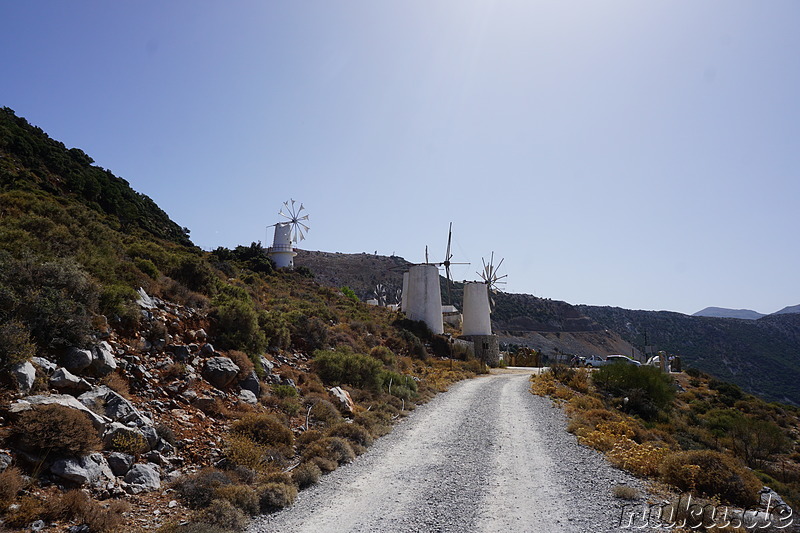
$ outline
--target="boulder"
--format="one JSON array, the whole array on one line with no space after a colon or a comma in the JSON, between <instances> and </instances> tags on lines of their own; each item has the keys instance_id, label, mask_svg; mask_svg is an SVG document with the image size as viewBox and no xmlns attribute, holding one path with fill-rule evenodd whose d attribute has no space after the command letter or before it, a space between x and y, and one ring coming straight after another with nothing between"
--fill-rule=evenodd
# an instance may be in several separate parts
<instances>
[{"instance_id":1,"label":"boulder","mask_svg":"<svg viewBox=\"0 0 800 533\"><path fill-rule=\"evenodd\" d=\"M49 380L50 386L59 390L68 390L80 393L91 390L92 386L84 379L76 376L63 367L59 367L52 375Z\"/></svg>"},{"instance_id":2,"label":"boulder","mask_svg":"<svg viewBox=\"0 0 800 533\"><path fill-rule=\"evenodd\" d=\"M106 430L102 437L105 447L109 448L114 446L118 446L122 443L128 442L132 443L141 442L146 449L148 445L145 435L137 428L132 428L118 422L113 422L108 425ZM130 450L136 452L145 450Z\"/></svg>"},{"instance_id":3,"label":"boulder","mask_svg":"<svg viewBox=\"0 0 800 533\"><path fill-rule=\"evenodd\" d=\"M36 366L40 368L45 374L49 375L53 373L57 369L57 365L47 359L40 357L32 357L31 362Z\"/></svg>"},{"instance_id":4,"label":"boulder","mask_svg":"<svg viewBox=\"0 0 800 533\"><path fill-rule=\"evenodd\" d=\"M344 410L351 413L354 411L355 406L354 402L348 392L340 387L337 386L330 389L331 394L334 396Z\"/></svg>"},{"instance_id":5,"label":"boulder","mask_svg":"<svg viewBox=\"0 0 800 533\"><path fill-rule=\"evenodd\" d=\"M212 357L206 361L201 375L213 386L217 388L222 389L230 385L235 379L240 369L232 360L226 357Z\"/></svg>"},{"instance_id":6,"label":"boulder","mask_svg":"<svg viewBox=\"0 0 800 533\"><path fill-rule=\"evenodd\" d=\"M89 350L72 347L67 350L61 357L61 364L71 372L74 373L79 374L91 365L94 357L91 351Z\"/></svg>"},{"instance_id":7,"label":"boulder","mask_svg":"<svg viewBox=\"0 0 800 533\"><path fill-rule=\"evenodd\" d=\"M139 492L158 490L161 486L160 479L160 475L157 467L151 464L134 464L125 476L124 480L131 486L131 491L135 494Z\"/></svg>"},{"instance_id":8,"label":"boulder","mask_svg":"<svg viewBox=\"0 0 800 533\"><path fill-rule=\"evenodd\" d=\"M115 421L126 423L132 423L140 427L153 425L153 421L141 413L134 407L132 403L113 390L106 386L100 386L90 391L80 395L77 399L84 405L94 410L104 411L106 416Z\"/></svg>"},{"instance_id":9,"label":"boulder","mask_svg":"<svg viewBox=\"0 0 800 533\"><path fill-rule=\"evenodd\" d=\"M205 343L200 350L200 355L203 356L212 356L215 352L214 346L209 343Z\"/></svg>"},{"instance_id":10,"label":"boulder","mask_svg":"<svg viewBox=\"0 0 800 533\"><path fill-rule=\"evenodd\" d=\"M187 361L191 356L191 352L189 346L185 345L171 345L166 347L166 351L171 352L177 361L183 362Z\"/></svg>"},{"instance_id":11,"label":"boulder","mask_svg":"<svg viewBox=\"0 0 800 533\"><path fill-rule=\"evenodd\" d=\"M271 374L273 369L274 369L274 364L265 357L264 356L260 356L260 362L263 369L266 375L267 375Z\"/></svg>"},{"instance_id":12,"label":"boulder","mask_svg":"<svg viewBox=\"0 0 800 533\"><path fill-rule=\"evenodd\" d=\"M31 362L25 361L26 362L19 363L11 367L11 374L15 379L19 390L24 393L28 393L32 388L35 380L36 374L35 368Z\"/></svg>"},{"instance_id":13,"label":"boulder","mask_svg":"<svg viewBox=\"0 0 800 533\"><path fill-rule=\"evenodd\" d=\"M12 464L13 460L12 456L6 451L0 451L0 472L2 472L8 468Z\"/></svg>"},{"instance_id":14,"label":"boulder","mask_svg":"<svg viewBox=\"0 0 800 533\"><path fill-rule=\"evenodd\" d=\"M240 387L244 390L250 391L256 398L259 397L261 390L260 383L258 377L254 370L243 380L239 382Z\"/></svg>"},{"instance_id":15,"label":"boulder","mask_svg":"<svg viewBox=\"0 0 800 533\"><path fill-rule=\"evenodd\" d=\"M84 457L76 458L64 458L56 460L50 468L51 473L71 482L81 485L88 484L93 486L104 484L109 481L114 479L114 475L102 454L98 453L94 453Z\"/></svg>"},{"instance_id":16,"label":"boulder","mask_svg":"<svg viewBox=\"0 0 800 533\"><path fill-rule=\"evenodd\" d=\"M107 375L116 370L117 365L112 348L107 342L103 341L98 345L92 348L93 360L88 370L92 375L101 377Z\"/></svg>"},{"instance_id":17,"label":"boulder","mask_svg":"<svg viewBox=\"0 0 800 533\"><path fill-rule=\"evenodd\" d=\"M9 411L12 415L21 413L29 410L38 405L58 404L70 408L79 410L89 417L96 429L101 432L105 429L106 425L112 421L108 418L97 414L90 409L71 395L54 394L56 395L43 395L29 396L19 400L9 407Z\"/></svg>"},{"instance_id":18,"label":"boulder","mask_svg":"<svg viewBox=\"0 0 800 533\"><path fill-rule=\"evenodd\" d=\"M134 456L120 452L111 452L107 459L109 466L115 476L125 476L132 466L135 460Z\"/></svg>"},{"instance_id":19,"label":"boulder","mask_svg":"<svg viewBox=\"0 0 800 533\"><path fill-rule=\"evenodd\" d=\"M149 310L150 309L154 309L157 307L153 299L140 287L137 291L138 295L136 303L143 309Z\"/></svg>"},{"instance_id":20,"label":"boulder","mask_svg":"<svg viewBox=\"0 0 800 533\"><path fill-rule=\"evenodd\" d=\"M246 404L253 405L257 405L258 403L257 397L250 391L242 388L238 396L239 400Z\"/></svg>"}]
</instances>

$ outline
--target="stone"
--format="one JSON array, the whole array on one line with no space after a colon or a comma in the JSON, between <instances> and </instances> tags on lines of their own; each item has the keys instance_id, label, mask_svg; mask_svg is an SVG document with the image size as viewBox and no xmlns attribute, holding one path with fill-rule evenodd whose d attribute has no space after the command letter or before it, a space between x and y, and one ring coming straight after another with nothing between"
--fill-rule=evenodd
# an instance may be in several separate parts
<instances>
[{"instance_id":1,"label":"stone","mask_svg":"<svg viewBox=\"0 0 800 533\"><path fill-rule=\"evenodd\" d=\"M57 365L47 359L40 357L32 357L31 362L36 366L40 368L45 374L49 375L53 373L57 369Z\"/></svg>"},{"instance_id":2,"label":"stone","mask_svg":"<svg viewBox=\"0 0 800 533\"><path fill-rule=\"evenodd\" d=\"M160 439L158 434L154 427L149 426L147 427L141 428L142 433L146 439L150 448L155 449Z\"/></svg>"},{"instance_id":3,"label":"stone","mask_svg":"<svg viewBox=\"0 0 800 533\"><path fill-rule=\"evenodd\" d=\"M72 347L65 352L61 358L61 364L68 370L73 373L78 374L87 369L92 363L94 357L91 351L89 350Z\"/></svg>"},{"instance_id":4,"label":"stone","mask_svg":"<svg viewBox=\"0 0 800 533\"><path fill-rule=\"evenodd\" d=\"M108 481L114 479L114 475L102 454L98 453L94 453L80 458L64 458L56 460L50 468L50 472L55 475L73 483L80 485L88 484L94 486L100 484L104 484Z\"/></svg>"},{"instance_id":5,"label":"stone","mask_svg":"<svg viewBox=\"0 0 800 533\"><path fill-rule=\"evenodd\" d=\"M8 468L12 464L13 460L12 456L7 451L2 451L0 454L0 472L2 472Z\"/></svg>"},{"instance_id":6,"label":"stone","mask_svg":"<svg viewBox=\"0 0 800 533\"><path fill-rule=\"evenodd\" d=\"M273 369L274 369L274 364L265 357L264 356L260 356L260 362L263 369L266 375L267 375L271 374Z\"/></svg>"},{"instance_id":7,"label":"stone","mask_svg":"<svg viewBox=\"0 0 800 533\"><path fill-rule=\"evenodd\" d=\"M195 339L199 341L203 341L207 339L207 334L204 329L203 330L202 328L195 331ZM213 348L212 346L212 350L213 352Z\"/></svg>"},{"instance_id":8,"label":"stone","mask_svg":"<svg viewBox=\"0 0 800 533\"><path fill-rule=\"evenodd\" d=\"M89 391L93 387L84 379L74 375L65 368L59 367L52 375L49 380L50 386L59 390L68 390L80 393Z\"/></svg>"},{"instance_id":9,"label":"stone","mask_svg":"<svg viewBox=\"0 0 800 533\"><path fill-rule=\"evenodd\" d=\"M200 350L200 355L203 356L212 356L215 352L214 346L210 343L205 343Z\"/></svg>"},{"instance_id":10,"label":"stone","mask_svg":"<svg viewBox=\"0 0 800 533\"><path fill-rule=\"evenodd\" d=\"M253 405L257 405L258 403L257 397L250 391L242 388L238 396L239 400L246 404Z\"/></svg>"},{"instance_id":11,"label":"stone","mask_svg":"<svg viewBox=\"0 0 800 533\"><path fill-rule=\"evenodd\" d=\"M170 501L168 504L168 508L174 508L178 506L178 502L175 500L170 500Z\"/></svg>"},{"instance_id":12,"label":"stone","mask_svg":"<svg viewBox=\"0 0 800 533\"><path fill-rule=\"evenodd\" d=\"M166 347L166 351L171 352L177 361L184 362L190 358L191 352L188 345L171 345Z\"/></svg>"},{"instance_id":13,"label":"stone","mask_svg":"<svg viewBox=\"0 0 800 533\"><path fill-rule=\"evenodd\" d=\"M85 414L90 419L97 430L102 432L111 420L104 416L98 415L74 397L70 395L55 394L53 395L43 395L29 396L19 400L9 407L9 411L12 415L21 413L29 410L38 405L44 405L55 404L78 410Z\"/></svg>"},{"instance_id":14,"label":"stone","mask_svg":"<svg viewBox=\"0 0 800 533\"><path fill-rule=\"evenodd\" d=\"M34 383L36 375L36 370L32 363L26 360L25 362L19 363L11 367L11 375L15 378L19 390L24 393L30 392Z\"/></svg>"},{"instance_id":15,"label":"stone","mask_svg":"<svg viewBox=\"0 0 800 533\"><path fill-rule=\"evenodd\" d=\"M338 386L330 389L331 394L333 395L345 410L351 413L354 411L355 405L349 393L345 390Z\"/></svg>"},{"instance_id":16,"label":"stone","mask_svg":"<svg viewBox=\"0 0 800 533\"><path fill-rule=\"evenodd\" d=\"M226 357L212 357L206 361L202 373L203 378L207 380L211 385L219 389L222 389L230 385L235 379L240 369L232 360Z\"/></svg>"},{"instance_id":17,"label":"stone","mask_svg":"<svg viewBox=\"0 0 800 533\"><path fill-rule=\"evenodd\" d=\"M125 476L124 480L131 486L140 488L139 492L144 491L151 491L161 489L160 476L157 468L151 464L134 464ZM138 490L134 487L133 491Z\"/></svg>"},{"instance_id":18,"label":"stone","mask_svg":"<svg viewBox=\"0 0 800 533\"><path fill-rule=\"evenodd\" d=\"M140 427L153 425L153 421L148 417L144 415L129 401L116 392L106 386L101 386L79 396L78 400L83 404L91 409L104 411L106 416L115 421L126 423L133 423Z\"/></svg>"},{"instance_id":19,"label":"stone","mask_svg":"<svg viewBox=\"0 0 800 533\"><path fill-rule=\"evenodd\" d=\"M93 360L88 370L94 376L102 377L107 375L116 370L117 365L112 348L106 341L103 341L96 346L92 348Z\"/></svg>"},{"instance_id":20,"label":"stone","mask_svg":"<svg viewBox=\"0 0 800 533\"><path fill-rule=\"evenodd\" d=\"M129 471L133 464L135 459L134 456L120 452L111 452L107 459L109 466L115 476L124 476Z\"/></svg>"},{"instance_id":21,"label":"stone","mask_svg":"<svg viewBox=\"0 0 800 533\"><path fill-rule=\"evenodd\" d=\"M132 428L119 422L112 422L107 428L102 437L105 447L108 448L121 445L119 443L129 442L134 443L138 441L148 446L146 436L137 428ZM133 451L140 451L138 450L130 450Z\"/></svg>"},{"instance_id":22,"label":"stone","mask_svg":"<svg viewBox=\"0 0 800 533\"><path fill-rule=\"evenodd\" d=\"M240 387L244 390L250 391L256 398L259 397L261 390L260 383L258 377L253 370L246 378L239 383Z\"/></svg>"},{"instance_id":23,"label":"stone","mask_svg":"<svg viewBox=\"0 0 800 533\"><path fill-rule=\"evenodd\" d=\"M138 295L136 303L143 309L149 310L157 307L155 303L151 297L140 287L137 291Z\"/></svg>"}]
</instances>

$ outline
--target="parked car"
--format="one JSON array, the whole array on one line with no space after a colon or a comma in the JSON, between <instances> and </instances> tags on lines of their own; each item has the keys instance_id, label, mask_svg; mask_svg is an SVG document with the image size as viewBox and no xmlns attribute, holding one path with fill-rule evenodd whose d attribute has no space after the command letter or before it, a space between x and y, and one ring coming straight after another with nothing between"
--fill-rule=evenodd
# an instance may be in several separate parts
<instances>
[{"instance_id":1,"label":"parked car","mask_svg":"<svg viewBox=\"0 0 800 533\"><path fill-rule=\"evenodd\" d=\"M633 359L624 355L609 355L606 359L607 363L616 363L631 364L637 366L641 366L640 362Z\"/></svg>"},{"instance_id":2,"label":"parked car","mask_svg":"<svg viewBox=\"0 0 800 533\"><path fill-rule=\"evenodd\" d=\"M585 367L591 367L596 368L607 364L607 361L596 355L591 355L586 357L583 363Z\"/></svg>"}]
</instances>

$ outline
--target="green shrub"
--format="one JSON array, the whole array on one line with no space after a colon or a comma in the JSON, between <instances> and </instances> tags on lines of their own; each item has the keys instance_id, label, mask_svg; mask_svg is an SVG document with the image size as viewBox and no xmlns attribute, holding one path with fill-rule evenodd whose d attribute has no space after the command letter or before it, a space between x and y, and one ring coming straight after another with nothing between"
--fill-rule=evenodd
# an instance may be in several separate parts
<instances>
[{"instance_id":1,"label":"green shrub","mask_svg":"<svg viewBox=\"0 0 800 533\"><path fill-rule=\"evenodd\" d=\"M217 487L214 492L214 499L223 500L229 502L245 513L251 516L257 515L260 509L258 493L252 487L240 484L231 484Z\"/></svg>"},{"instance_id":2,"label":"green shrub","mask_svg":"<svg viewBox=\"0 0 800 533\"><path fill-rule=\"evenodd\" d=\"M35 346L31 339L30 332L27 327L22 322L15 320L10 321L0 325L0 370L5 370L17 364L30 360L35 354Z\"/></svg>"},{"instance_id":3,"label":"green shrub","mask_svg":"<svg viewBox=\"0 0 800 533\"><path fill-rule=\"evenodd\" d=\"M258 323L263 332L266 337L268 346L277 350L289 348L291 342L291 332L287 321L282 313L271 311L261 311L258 316Z\"/></svg>"},{"instance_id":4,"label":"green shrub","mask_svg":"<svg viewBox=\"0 0 800 533\"><path fill-rule=\"evenodd\" d=\"M294 437L292 431L274 415L264 414L249 414L241 419L234 422L231 427L232 432L245 436L260 444L271 446L278 446L290 448L294 445Z\"/></svg>"},{"instance_id":5,"label":"green shrub","mask_svg":"<svg viewBox=\"0 0 800 533\"><path fill-rule=\"evenodd\" d=\"M305 488L318 482L322 474L322 471L317 464L309 462L304 462L292 471L292 478L294 482L301 489Z\"/></svg>"},{"instance_id":6,"label":"green shrub","mask_svg":"<svg viewBox=\"0 0 800 533\"><path fill-rule=\"evenodd\" d=\"M101 442L95 429L88 417L78 410L55 404L37 406L21 414L19 419L13 430L20 446L26 450L48 452L58 455L82 456L101 449Z\"/></svg>"},{"instance_id":7,"label":"green shrub","mask_svg":"<svg viewBox=\"0 0 800 533\"><path fill-rule=\"evenodd\" d=\"M660 411L669 409L675 394L675 389L671 378L657 368L648 366L637 366L619 363L602 366L592 374L592 380L596 386L615 397L627 399L622 406L625 411L639 415L643 418L651 420L657 417Z\"/></svg>"},{"instance_id":8,"label":"green shrub","mask_svg":"<svg viewBox=\"0 0 800 533\"><path fill-rule=\"evenodd\" d=\"M134 264L142 273L146 275L153 280L157 280L160 276L160 272L154 263L149 259L148 259L138 257L133 260Z\"/></svg>"},{"instance_id":9,"label":"green shrub","mask_svg":"<svg viewBox=\"0 0 800 533\"><path fill-rule=\"evenodd\" d=\"M318 422L326 426L331 426L342 421L342 416L338 409L330 402L326 400L314 397L312 397L309 401L311 408L309 414L310 420Z\"/></svg>"},{"instance_id":10,"label":"green shrub","mask_svg":"<svg viewBox=\"0 0 800 533\"><path fill-rule=\"evenodd\" d=\"M396 356L388 347L379 345L372 348L370 351L369 355L374 358L382 362L385 366L390 367L394 367L396 363Z\"/></svg>"},{"instance_id":11,"label":"green shrub","mask_svg":"<svg viewBox=\"0 0 800 533\"><path fill-rule=\"evenodd\" d=\"M759 491L763 485L753 472L742 466L736 459L719 452L707 450L695 450L672 453L665 458L660 467L660 472L663 480L683 491L698 491L710 496L718 496L730 504L748 507L757 504L759 500Z\"/></svg>"},{"instance_id":12,"label":"green shrub","mask_svg":"<svg viewBox=\"0 0 800 533\"><path fill-rule=\"evenodd\" d=\"M343 286L340 290L343 295L347 298L353 301L358 302L360 301L358 297L355 293L351 288L347 286Z\"/></svg>"},{"instance_id":13,"label":"green shrub","mask_svg":"<svg viewBox=\"0 0 800 533\"><path fill-rule=\"evenodd\" d=\"M315 316L309 317L304 314L297 314L294 318L290 325L291 339L292 344L310 353L325 348L329 338L329 327L323 320Z\"/></svg>"},{"instance_id":14,"label":"green shrub","mask_svg":"<svg viewBox=\"0 0 800 533\"><path fill-rule=\"evenodd\" d=\"M417 394L418 389L416 381L408 375L401 374L394 372L384 371L381 376L381 380L387 393L405 400L409 400Z\"/></svg>"},{"instance_id":15,"label":"green shrub","mask_svg":"<svg viewBox=\"0 0 800 533\"><path fill-rule=\"evenodd\" d=\"M269 482L262 485L258 488L261 511L267 513L273 512L289 506L293 503L297 496L297 489L294 484L290 484L275 482Z\"/></svg>"},{"instance_id":16,"label":"green shrub","mask_svg":"<svg viewBox=\"0 0 800 533\"><path fill-rule=\"evenodd\" d=\"M296 388L290 385L272 385L272 393L279 398L285 399L286 398L298 398L299 394Z\"/></svg>"},{"instance_id":17,"label":"green shrub","mask_svg":"<svg viewBox=\"0 0 800 533\"><path fill-rule=\"evenodd\" d=\"M371 357L346 350L338 351L318 351L314 353L313 367L315 372L320 376L324 383L331 385L347 384L359 388L365 388L377 391L382 387L383 366L381 362Z\"/></svg>"},{"instance_id":18,"label":"green shrub","mask_svg":"<svg viewBox=\"0 0 800 533\"><path fill-rule=\"evenodd\" d=\"M226 349L241 350L255 354L263 352L267 346L267 340L258 323L258 315L251 301L247 300L229 300L217 306L215 313L218 320L219 331L218 340L220 346Z\"/></svg>"}]
</instances>

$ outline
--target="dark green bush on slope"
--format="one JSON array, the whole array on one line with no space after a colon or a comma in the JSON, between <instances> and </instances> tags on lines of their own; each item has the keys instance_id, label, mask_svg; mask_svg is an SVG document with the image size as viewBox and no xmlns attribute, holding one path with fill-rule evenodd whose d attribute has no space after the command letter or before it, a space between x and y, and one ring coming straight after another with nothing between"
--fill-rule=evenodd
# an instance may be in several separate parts
<instances>
[{"instance_id":1,"label":"dark green bush on slope","mask_svg":"<svg viewBox=\"0 0 800 533\"><path fill-rule=\"evenodd\" d=\"M593 383L606 393L621 399L627 399L623 404L623 409L649 420L655 419L661 411L670 407L675 394L674 386L670 377L654 367L644 366L635 366L622 363L605 365L592 374Z\"/></svg>"}]
</instances>

